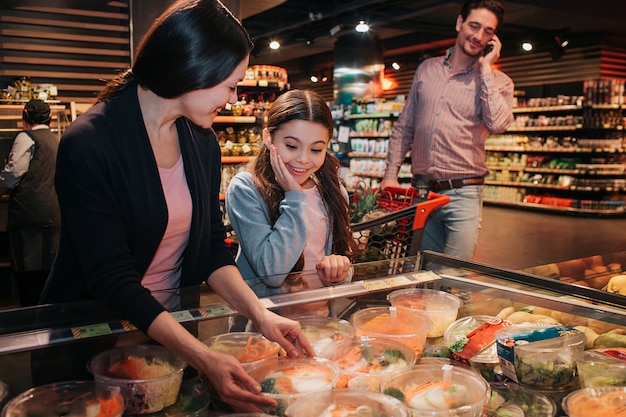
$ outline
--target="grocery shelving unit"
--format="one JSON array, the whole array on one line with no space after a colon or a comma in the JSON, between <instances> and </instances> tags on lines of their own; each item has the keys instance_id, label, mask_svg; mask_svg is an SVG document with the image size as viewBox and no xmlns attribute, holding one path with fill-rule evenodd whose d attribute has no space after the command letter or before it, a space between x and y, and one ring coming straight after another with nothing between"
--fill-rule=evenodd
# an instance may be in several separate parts
<instances>
[{"instance_id":1,"label":"grocery shelving unit","mask_svg":"<svg viewBox=\"0 0 626 417\"><path fill-rule=\"evenodd\" d=\"M509 206L583 215L620 216L624 214L624 193L626 189L626 149L624 145L624 120L622 116L623 104L586 104L584 98L580 97L575 104L536 106L515 108L516 121L504 134L491 136L486 143L487 165L491 173L486 182L484 198L486 203Z\"/></svg>"}]
</instances>

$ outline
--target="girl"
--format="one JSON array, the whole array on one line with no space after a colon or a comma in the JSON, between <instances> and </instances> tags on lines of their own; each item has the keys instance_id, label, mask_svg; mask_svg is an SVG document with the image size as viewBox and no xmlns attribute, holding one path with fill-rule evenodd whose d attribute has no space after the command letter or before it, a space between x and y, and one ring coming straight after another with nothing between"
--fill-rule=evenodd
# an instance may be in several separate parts
<instances>
[{"instance_id":1,"label":"girl","mask_svg":"<svg viewBox=\"0 0 626 417\"><path fill-rule=\"evenodd\" d=\"M321 96L311 91L291 90L278 97L268 112L267 124L263 131L263 149L246 171L236 175L229 185L226 197L227 213L240 244L236 260L245 281L259 297L314 288L350 281L352 273L350 258L356 252L356 245L349 227L349 210L348 195L339 178L339 160L325 152L333 132L333 122L330 110ZM301 307L299 313L325 315L331 313L326 301ZM287 274L291 272L317 270L317 274ZM244 330L233 322L230 330Z\"/></svg>"}]
</instances>

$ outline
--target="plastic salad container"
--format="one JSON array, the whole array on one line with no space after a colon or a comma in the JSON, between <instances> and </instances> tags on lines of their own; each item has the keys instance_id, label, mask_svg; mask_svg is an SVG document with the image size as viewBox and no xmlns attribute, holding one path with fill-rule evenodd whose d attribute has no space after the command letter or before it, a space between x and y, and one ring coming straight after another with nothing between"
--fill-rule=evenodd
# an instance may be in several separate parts
<instances>
[{"instance_id":1,"label":"plastic salad container","mask_svg":"<svg viewBox=\"0 0 626 417\"><path fill-rule=\"evenodd\" d=\"M544 394L535 390L531 390L518 386L512 387L503 383L490 384L491 390L490 397L484 412L484 417L518 416L531 417L554 417L557 412L557 407L553 400Z\"/></svg>"},{"instance_id":2,"label":"plastic salad container","mask_svg":"<svg viewBox=\"0 0 626 417\"><path fill-rule=\"evenodd\" d=\"M282 350L279 344L269 340L259 333L253 332L232 332L230 333L220 334L209 338L203 341L204 344L221 353L232 355L240 361L244 367L249 365L257 361L273 357L277 357L281 354Z\"/></svg>"},{"instance_id":3,"label":"plastic salad container","mask_svg":"<svg viewBox=\"0 0 626 417\"><path fill-rule=\"evenodd\" d=\"M478 373L472 370L449 364L443 365L419 364L385 378L381 383L381 391L402 400L409 409L413 417L421 417L426 416L435 417L481 417L485 406L489 398L489 385Z\"/></svg>"},{"instance_id":4,"label":"plastic salad container","mask_svg":"<svg viewBox=\"0 0 626 417\"><path fill-rule=\"evenodd\" d=\"M182 359L162 346L152 345L131 345L118 347L102 352L91 359L88 364L89 371L94 375L94 379L97 386L118 386L126 398L125 414L143 414L157 412L173 404L177 401L182 381L183 372L186 365Z\"/></svg>"},{"instance_id":5,"label":"plastic salad container","mask_svg":"<svg viewBox=\"0 0 626 417\"><path fill-rule=\"evenodd\" d=\"M341 369L341 375L337 384L337 388L364 389L378 393L381 377L385 376L413 365L416 359L413 351L408 346L391 339L374 339L364 336L335 341L324 348L320 356L336 363Z\"/></svg>"},{"instance_id":6,"label":"plastic salad container","mask_svg":"<svg viewBox=\"0 0 626 417\"><path fill-rule=\"evenodd\" d=\"M261 385L263 395L277 400L277 407L261 407L262 411L279 416L283 416L286 408L293 402L311 392L334 390L340 375L340 368L330 360L322 358L312 358L308 357L295 359L284 357L263 360L256 363L247 368L248 374Z\"/></svg>"},{"instance_id":7,"label":"plastic salad container","mask_svg":"<svg viewBox=\"0 0 626 417\"><path fill-rule=\"evenodd\" d=\"M317 355L319 356L323 348L330 343L334 341L353 337L355 333L354 327L346 320L331 317L321 316L301 316L295 318L301 325L302 330L313 347Z\"/></svg>"},{"instance_id":8,"label":"plastic salad container","mask_svg":"<svg viewBox=\"0 0 626 417\"><path fill-rule=\"evenodd\" d=\"M391 292L387 297L392 306L401 306L419 310L425 312L432 322L432 326L427 335L428 338L435 338L443 336L446 329L456 320L459 309L463 301L460 298L447 292L420 288L410 288Z\"/></svg>"},{"instance_id":9,"label":"plastic salad container","mask_svg":"<svg viewBox=\"0 0 626 417\"><path fill-rule=\"evenodd\" d=\"M426 313L404 307L384 307L372 307L363 309L356 312L351 316L351 321L354 327L357 336L367 336L373 338L386 338L395 340L408 346L413 350L416 355L416 359L420 359L423 353L428 333L432 324Z\"/></svg>"},{"instance_id":10,"label":"plastic salad container","mask_svg":"<svg viewBox=\"0 0 626 417\"><path fill-rule=\"evenodd\" d=\"M288 417L333 417L337 416L380 417L409 417L409 412L405 405L400 401L390 396L374 392L370 392L363 396L363 391L350 389L337 389L337 390L312 393L296 401L289 406L284 414Z\"/></svg>"},{"instance_id":11,"label":"plastic salad container","mask_svg":"<svg viewBox=\"0 0 626 417\"><path fill-rule=\"evenodd\" d=\"M27 390L10 400L4 407L2 411L2 417L25 417L29 416L48 417L68 416L85 417L121 417L124 411L125 401L119 387L112 386L106 387L99 386L92 381L67 381L43 385Z\"/></svg>"}]
</instances>

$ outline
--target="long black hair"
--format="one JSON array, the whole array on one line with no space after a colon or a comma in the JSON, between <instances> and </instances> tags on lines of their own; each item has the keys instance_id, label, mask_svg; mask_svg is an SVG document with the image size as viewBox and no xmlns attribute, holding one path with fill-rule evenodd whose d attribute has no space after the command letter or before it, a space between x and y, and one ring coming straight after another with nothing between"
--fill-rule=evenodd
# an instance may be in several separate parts
<instances>
[{"instance_id":1,"label":"long black hair","mask_svg":"<svg viewBox=\"0 0 626 417\"><path fill-rule=\"evenodd\" d=\"M143 87L164 98L174 98L191 91L213 87L226 79L249 54L253 46L251 39L239 20L218 0L179 0L157 18L141 41L137 51L133 67L110 82L98 96L101 101L116 95L135 80Z\"/></svg>"}]
</instances>

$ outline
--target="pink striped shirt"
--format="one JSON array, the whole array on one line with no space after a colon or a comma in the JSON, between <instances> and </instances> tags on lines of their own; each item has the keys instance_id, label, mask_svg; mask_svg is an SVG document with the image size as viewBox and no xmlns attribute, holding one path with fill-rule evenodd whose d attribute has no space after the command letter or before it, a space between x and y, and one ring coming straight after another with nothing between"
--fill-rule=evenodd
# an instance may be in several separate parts
<instances>
[{"instance_id":1,"label":"pink striped shirt","mask_svg":"<svg viewBox=\"0 0 626 417\"><path fill-rule=\"evenodd\" d=\"M418 67L404 108L393 129L388 152L385 179L396 179L400 166L409 150L411 150L412 174L429 174L435 181L489 175L485 163L485 152L484 143L489 134L503 133L512 121L513 82L507 75L494 69L491 74L482 75L476 61L462 72L453 75L448 60L455 48L450 48L444 56L427 59Z\"/></svg>"}]
</instances>

